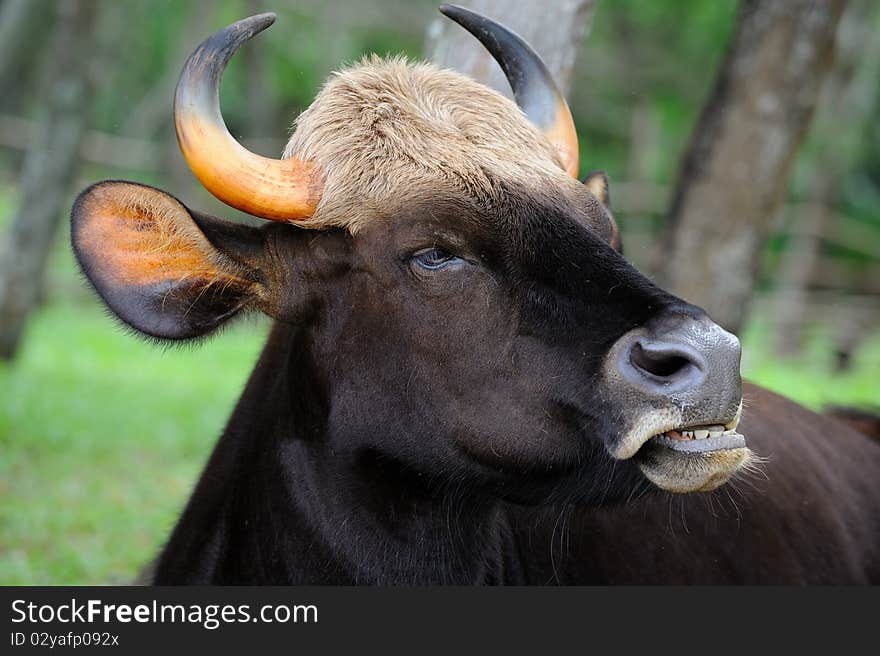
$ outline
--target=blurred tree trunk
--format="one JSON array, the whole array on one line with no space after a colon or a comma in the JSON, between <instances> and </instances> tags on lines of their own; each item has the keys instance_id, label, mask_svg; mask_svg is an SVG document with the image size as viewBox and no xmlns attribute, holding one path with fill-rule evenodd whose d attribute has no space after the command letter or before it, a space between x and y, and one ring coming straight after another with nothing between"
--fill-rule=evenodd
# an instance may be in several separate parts
<instances>
[{"instance_id":1,"label":"blurred tree trunk","mask_svg":"<svg viewBox=\"0 0 880 656\"><path fill-rule=\"evenodd\" d=\"M0 89L16 89L18 93L4 94L0 101L0 108L4 112L18 111L24 88L38 66L39 54L43 49L52 27L53 11L46 0L4 0L0 5Z\"/></svg>"},{"instance_id":2,"label":"blurred tree trunk","mask_svg":"<svg viewBox=\"0 0 880 656\"><path fill-rule=\"evenodd\" d=\"M87 52L91 49L96 15L95 3L88 2L63 2L56 5L56 26L53 36L47 95L24 165L21 182L21 201L0 251L0 359L11 359L16 352L29 311L37 300L47 259L69 189L78 167L78 154L87 123L92 93L89 82Z\"/></svg>"},{"instance_id":3,"label":"blurred tree trunk","mask_svg":"<svg viewBox=\"0 0 880 656\"><path fill-rule=\"evenodd\" d=\"M662 278L671 291L706 309L719 324L736 333L741 328L749 306L771 220L785 197L792 162L809 125L823 80L833 60L835 30L846 0L743 0L738 27L709 100L704 107L679 174L662 251Z\"/></svg>"},{"instance_id":4,"label":"blurred tree trunk","mask_svg":"<svg viewBox=\"0 0 880 656\"><path fill-rule=\"evenodd\" d=\"M866 128L877 111L877 79L880 72L880 40L876 39L875 30L880 13L873 0L852 0L848 5L840 21L835 65L825 81L810 136L811 145L823 155L810 166L808 187L811 204L805 216L791 216L787 230L791 237L773 279L776 297L774 307L776 323L774 338L777 354L785 356L796 355L802 350L804 327L809 324L810 286L822 273L821 249L823 240L834 235L836 225L834 207L847 179L858 172L859 160L857 155L866 136ZM848 309L825 321L834 325L833 333L841 354L857 344L863 322L859 320L859 312Z\"/></svg>"},{"instance_id":5,"label":"blurred tree trunk","mask_svg":"<svg viewBox=\"0 0 880 656\"><path fill-rule=\"evenodd\" d=\"M472 0L466 4L468 8L507 25L525 39L542 58L564 95L570 90L576 58L589 27L597 0L548 0L544 2L533 2L521 0ZM442 67L451 68L470 76L511 97L510 90L502 71L492 57L473 36L449 19L440 15L429 27L425 51L427 59Z\"/></svg>"},{"instance_id":6,"label":"blurred tree trunk","mask_svg":"<svg viewBox=\"0 0 880 656\"><path fill-rule=\"evenodd\" d=\"M54 13L46 0L3 0L0 4L0 89L11 89L13 93L6 93L0 96L0 111L4 114L22 114L25 110L28 101L33 101L30 93L35 81L39 78L44 58L42 54L52 29L52 21ZM11 154L11 171L15 176L19 173L24 156L16 151Z\"/></svg>"}]
</instances>

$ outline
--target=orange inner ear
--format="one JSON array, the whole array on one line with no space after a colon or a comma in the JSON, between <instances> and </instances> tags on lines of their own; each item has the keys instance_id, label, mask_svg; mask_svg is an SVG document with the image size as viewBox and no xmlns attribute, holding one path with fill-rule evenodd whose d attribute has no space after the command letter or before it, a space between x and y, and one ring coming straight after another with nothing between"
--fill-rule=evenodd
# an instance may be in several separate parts
<instances>
[{"instance_id":1,"label":"orange inner ear","mask_svg":"<svg viewBox=\"0 0 880 656\"><path fill-rule=\"evenodd\" d=\"M93 189L84 201L83 216L77 237L79 247L102 272L118 283L129 285L148 285L165 282L200 281L209 285L218 283L248 286L251 282L234 274L235 264L227 262L213 247L195 223L186 208L175 199L155 189L127 183L107 183Z\"/></svg>"}]
</instances>

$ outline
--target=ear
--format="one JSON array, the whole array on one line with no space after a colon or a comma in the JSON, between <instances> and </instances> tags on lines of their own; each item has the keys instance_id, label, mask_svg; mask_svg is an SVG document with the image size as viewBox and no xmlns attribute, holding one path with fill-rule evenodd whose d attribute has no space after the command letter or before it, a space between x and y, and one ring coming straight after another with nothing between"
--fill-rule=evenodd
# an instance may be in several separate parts
<instances>
[{"instance_id":1,"label":"ear","mask_svg":"<svg viewBox=\"0 0 880 656\"><path fill-rule=\"evenodd\" d=\"M601 171L597 171L589 174L583 179L583 183L587 188L604 206L608 214L612 228L612 237L610 243L615 250L622 253L622 247L619 230L611 209L609 186L608 178L605 172Z\"/></svg>"},{"instance_id":2,"label":"ear","mask_svg":"<svg viewBox=\"0 0 880 656\"><path fill-rule=\"evenodd\" d=\"M73 206L71 232L73 249L84 273L109 308L126 324L152 337L175 340L197 337L211 332L245 308L257 305L265 293L263 277L258 268L262 258L264 240L260 229L230 223L203 215L194 215L177 199L155 188L123 181L105 181L89 187L79 195Z\"/></svg>"}]
</instances>

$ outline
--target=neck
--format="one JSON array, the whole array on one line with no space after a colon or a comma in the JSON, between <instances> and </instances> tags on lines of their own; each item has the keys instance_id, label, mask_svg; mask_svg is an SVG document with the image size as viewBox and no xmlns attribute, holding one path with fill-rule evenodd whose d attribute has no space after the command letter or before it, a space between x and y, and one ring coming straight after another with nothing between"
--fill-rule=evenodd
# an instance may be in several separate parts
<instances>
[{"instance_id":1,"label":"neck","mask_svg":"<svg viewBox=\"0 0 880 656\"><path fill-rule=\"evenodd\" d=\"M310 375L307 351L289 328L276 326L253 376L160 561L155 582L315 584L457 584L498 583L509 580L516 568L506 517L498 500L458 485L438 482L373 448L344 445L382 444L381 438L358 439L327 428L326 398L314 383L306 390L301 382L320 379ZM297 372L271 376L270 371ZM226 479L234 482L218 490Z\"/></svg>"},{"instance_id":2,"label":"neck","mask_svg":"<svg viewBox=\"0 0 880 656\"><path fill-rule=\"evenodd\" d=\"M447 488L426 486L421 476L409 474L404 467L373 452L340 454L294 439L282 445L276 473L283 478L283 491L262 489L261 495L274 505L266 525L276 535L285 535L274 557L288 561L290 578L300 582L325 582L375 584L469 584L496 581L500 579L505 526L498 504Z\"/></svg>"}]
</instances>

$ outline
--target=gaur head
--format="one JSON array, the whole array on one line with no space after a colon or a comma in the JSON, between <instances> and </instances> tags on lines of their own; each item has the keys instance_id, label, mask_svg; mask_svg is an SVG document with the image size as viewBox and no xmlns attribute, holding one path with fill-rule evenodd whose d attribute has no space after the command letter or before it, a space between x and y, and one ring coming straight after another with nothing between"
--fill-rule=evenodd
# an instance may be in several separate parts
<instances>
[{"instance_id":1,"label":"gaur head","mask_svg":"<svg viewBox=\"0 0 880 656\"><path fill-rule=\"evenodd\" d=\"M499 497L532 504L560 497L588 503L626 497L647 478L661 488L677 492L711 490L729 479L750 457L743 437L735 432L741 409L740 347L736 338L711 321L704 311L658 288L622 258L604 173L578 180L578 142L568 107L539 58L521 38L495 22L458 7L444 6L441 11L475 35L500 63L513 87L515 102L461 74L399 59L370 58L334 75L299 119L281 160L269 159L247 151L228 133L220 113L218 92L222 73L236 49L275 20L269 13L239 21L205 40L188 60L177 88L174 113L180 148L200 182L223 202L269 221L260 228L234 224L195 211L164 191L131 182L103 181L83 191L72 209L72 241L82 269L108 307L127 325L158 340L187 340L207 335L246 310L262 310L306 355L269 363L285 381L302 378L320 395L324 439L334 454L378 453L428 477L476 487Z\"/></svg>"}]
</instances>

